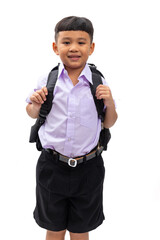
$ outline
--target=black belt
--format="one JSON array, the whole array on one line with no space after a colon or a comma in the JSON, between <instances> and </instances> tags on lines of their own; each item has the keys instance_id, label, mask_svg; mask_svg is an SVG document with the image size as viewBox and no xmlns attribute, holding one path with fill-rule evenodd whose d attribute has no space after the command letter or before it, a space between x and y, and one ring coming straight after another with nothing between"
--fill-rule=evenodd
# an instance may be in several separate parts
<instances>
[{"instance_id":1,"label":"black belt","mask_svg":"<svg viewBox=\"0 0 160 240\"><path fill-rule=\"evenodd\" d=\"M92 151L86 155L82 156L83 157L70 158L59 153L51 149L45 149L45 151L46 151L53 154L53 155L57 155L58 156L58 160L62 161L63 162L68 163L68 165L72 167L76 167L78 165L76 164L84 163L82 162L90 160L97 156L101 154L103 150L103 147L97 147L97 149Z\"/></svg>"}]
</instances>

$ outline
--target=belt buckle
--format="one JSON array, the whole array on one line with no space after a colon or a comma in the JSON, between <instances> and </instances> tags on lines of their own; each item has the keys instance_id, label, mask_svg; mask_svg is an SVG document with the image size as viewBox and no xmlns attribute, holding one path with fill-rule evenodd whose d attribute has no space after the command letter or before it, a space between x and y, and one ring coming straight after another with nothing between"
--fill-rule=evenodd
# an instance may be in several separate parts
<instances>
[{"instance_id":1,"label":"belt buckle","mask_svg":"<svg viewBox=\"0 0 160 240\"><path fill-rule=\"evenodd\" d=\"M77 160L72 158L71 157L68 161L68 165L71 167L76 167L77 165Z\"/></svg>"}]
</instances>

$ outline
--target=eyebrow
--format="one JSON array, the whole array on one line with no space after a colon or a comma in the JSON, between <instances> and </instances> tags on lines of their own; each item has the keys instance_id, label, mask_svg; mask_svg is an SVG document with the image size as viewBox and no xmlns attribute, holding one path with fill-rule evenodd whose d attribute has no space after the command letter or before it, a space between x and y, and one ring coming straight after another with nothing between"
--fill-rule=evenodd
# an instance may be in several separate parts
<instances>
[{"instance_id":1,"label":"eyebrow","mask_svg":"<svg viewBox=\"0 0 160 240\"><path fill-rule=\"evenodd\" d=\"M62 40L69 40L73 39L69 37L66 37L62 38ZM87 40L86 38L78 38L78 40L88 41Z\"/></svg>"}]
</instances>

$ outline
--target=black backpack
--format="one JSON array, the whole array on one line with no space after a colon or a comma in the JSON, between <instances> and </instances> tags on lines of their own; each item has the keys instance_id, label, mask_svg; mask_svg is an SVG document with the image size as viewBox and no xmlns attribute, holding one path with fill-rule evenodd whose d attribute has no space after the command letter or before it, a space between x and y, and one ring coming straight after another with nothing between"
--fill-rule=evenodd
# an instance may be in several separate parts
<instances>
[{"instance_id":1,"label":"black backpack","mask_svg":"<svg viewBox=\"0 0 160 240\"><path fill-rule=\"evenodd\" d=\"M59 65L54 68L53 68L49 74L46 87L47 87L48 91L47 100L42 105L39 113L39 117L37 118L36 122L31 128L31 130L29 142L34 143L32 142L36 142L36 146L39 151L43 150L38 134L38 132L40 128L44 123L46 119L46 118L50 111L52 106L54 88L57 80L58 74ZM98 100L95 95L97 86L100 84L103 84L101 77L103 77L102 72L98 71L94 64L88 64L90 68L92 73L92 78L93 84L94 85L90 84L90 87L97 110L98 116L101 120L103 123L105 114L103 110L104 110L104 106L103 99L99 100ZM101 131L99 141L99 146L103 147L103 150L107 150L107 145L111 137L110 130L105 128L104 127Z\"/></svg>"}]
</instances>

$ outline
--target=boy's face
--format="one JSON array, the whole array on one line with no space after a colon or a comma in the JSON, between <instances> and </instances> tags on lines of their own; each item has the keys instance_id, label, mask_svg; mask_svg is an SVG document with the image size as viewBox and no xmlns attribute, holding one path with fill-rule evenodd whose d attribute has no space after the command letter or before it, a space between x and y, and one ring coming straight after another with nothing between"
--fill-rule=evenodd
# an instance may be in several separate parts
<instances>
[{"instance_id":1,"label":"boy's face","mask_svg":"<svg viewBox=\"0 0 160 240\"><path fill-rule=\"evenodd\" d=\"M75 69L82 70L84 67L86 63L89 56L93 53L94 49L94 43L91 43L90 37L88 33L84 31L62 31L58 33L57 41L53 43L53 49L56 54L59 55L67 71L68 70Z\"/></svg>"}]
</instances>

